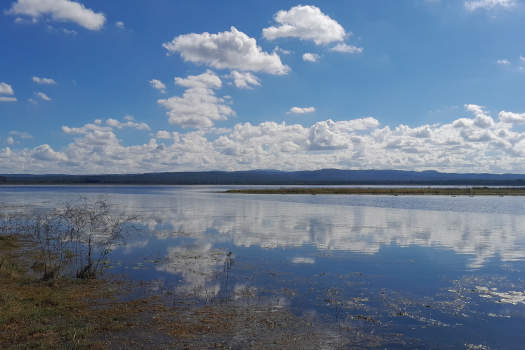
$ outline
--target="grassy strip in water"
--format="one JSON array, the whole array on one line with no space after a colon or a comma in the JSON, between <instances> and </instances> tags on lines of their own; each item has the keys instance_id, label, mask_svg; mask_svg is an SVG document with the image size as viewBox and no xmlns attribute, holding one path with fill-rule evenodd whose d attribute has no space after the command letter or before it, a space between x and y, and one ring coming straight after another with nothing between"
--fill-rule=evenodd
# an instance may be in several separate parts
<instances>
[{"instance_id":1,"label":"grassy strip in water","mask_svg":"<svg viewBox=\"0 0 525 350\"><path fill-rule=\"evenodd\" d=\"M525 196L525 188L521 187L500 188L478 187L454 188L434 188L430 187L422 188L369 188L352 188L282 188L260 189L234 189L225 191L225 193L250 194L308 194L313 195L332 194L361 195L441 195L464 196Z\"/></svg>"}]
</instances>

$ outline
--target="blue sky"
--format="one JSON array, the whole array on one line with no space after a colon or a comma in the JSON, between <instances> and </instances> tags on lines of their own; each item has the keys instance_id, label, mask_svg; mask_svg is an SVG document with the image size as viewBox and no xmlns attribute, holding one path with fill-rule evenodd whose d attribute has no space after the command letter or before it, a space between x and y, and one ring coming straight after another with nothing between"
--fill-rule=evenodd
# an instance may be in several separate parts
<instances>
[{"instance_id":1,"label":"blue sky","mask_svg":"<svg viewBox=\"0 0 525 350\"><path fill-rule=\"evenodd\" d=\"M281 169L286 170L329 168L358 169L432 169L447 171L525 172L525 102L523 84L525 80L525 47L523 43L525 3L520 0L369 0L317 2L273 1L166 1L132 2L127 1L9 0L0 5L0 38L3 50L0 60L0 173L112 173L197 170Z\"/></svg>"}]
</instances>

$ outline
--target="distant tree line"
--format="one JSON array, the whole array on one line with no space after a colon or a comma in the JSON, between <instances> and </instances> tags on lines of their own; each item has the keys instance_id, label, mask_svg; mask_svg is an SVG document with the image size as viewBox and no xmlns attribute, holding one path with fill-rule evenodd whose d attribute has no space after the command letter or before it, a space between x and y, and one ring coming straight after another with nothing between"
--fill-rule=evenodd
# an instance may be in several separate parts
<instances>
[{"instance_id":1,"label":"distant tree line","mask_svg":"<svg viewBox=\"0 0 525 350\"><path fill-rule=\"evenodd\" d=\"M260 170L227 172L223 171L149 173L141 174L71 175L55 174L41 175L7 174L0 175L0 184L20 185L77 184L87 185L94 184L152 185L375 185L379 184L396 185L502 185L525 186L525 174L504 174L472 173L468 174L450 173L442 173L434 171L421 171L423 172L392 170L353 170L323 169L312 171L294 171L290 172L271 170Z\"/></svg>"}]
</instances>

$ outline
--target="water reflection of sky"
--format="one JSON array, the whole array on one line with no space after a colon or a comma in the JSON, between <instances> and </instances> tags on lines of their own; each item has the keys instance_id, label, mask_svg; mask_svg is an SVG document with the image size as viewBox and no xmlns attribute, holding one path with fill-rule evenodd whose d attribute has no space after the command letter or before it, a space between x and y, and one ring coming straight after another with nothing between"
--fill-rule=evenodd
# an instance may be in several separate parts
<instances>
[{"instance_id":1,"label":"water reflection of sky","mask_svg":"<svg viewBox=\"0 0 525 350\"><path fill-rule=\"evenodd\" d=\"M479 339L478 328L489 327L492 333L516 328L516 317L520 323L525 315L524 286L520 277L525 258L525 200L521 197L452 197L334 196L234 195L217 193L218 187L123 187L76 187L0 188L1 204L55 207L83 196L92 199L107 199L124 215L138 215L139 232L114 252L114 257L130 276L141 279L158 279L173 287L177 293L186 293L205 299L229 295L236 300L251 295L274 305L296 305L306 312L332 312L336 298L340 298L347 313L365 310L386 322L391 315L398 315L423 325L454 328L457 323L463 325L456 335ZM504 340L487 335L486 342L508 347L525 340L517 331ZM439 343L437 332L430 335Z\"/></svg>"},{"instance_id":2,"label":"water reflection of sky","mask_svg":"<svg viewBox=\"0 0 525 350\"><path fill-rule=\"evenodd\" d=\"M384 246L406 247L413 245L425 247L440 247L450 249L457 253L469 255L469 268L480 268L489 260L496 257L504 261L525 260L525 209L525 200L521 197L476 197L416 196L406 197L382 196L234 195L215 193L222 188L212 187L110 187L53 187L6 187L0 189L4 203L54 207L62 203L74 201L81 196L93 199L106 199L115 204L120 211L131 216L139 215L139 222L150 232L139 239L131 238L127 250L144 248L148 235L161 239L185 236L210 244L229 242L235 246L271 248L286 248L310 245L320 250L353 252L375 254Z\"/></svg>"},{"instance_id":3,"label":"water reflection of sky","mask_svg":"<svg viewBox=\"0 0 525 350\"><path fill-rule=\"evenodd\" d=\"M521 209L524 201L518 197L478 197L474 198L426 197L404 198L384 196L350 196L340 199L335 196L298 196L291 199L287 196L251 196L247 197L197 192L187 194L182 191L176 191L170 196L127 196L122 203L130 213L140 212L140 221L158 238L178 237L183 234L211 243L229 241L235 246L273 248L298 247L311 244L320 250L337 250L373 254L378 252L382 246L393 246L406 247L412 245L427 247L444 247L459 253L469 255L469 268L480 268L489 259L497 257L504 261L521 260L525 258L525 229L525 216ZM406 209L406 203L410 203L418 208ZM486 212L491 207L499 208L497 212ZM209 235L210 230L218 234ZM395 204L386 207L385 203Z\"/></svg>"}]
</instances>

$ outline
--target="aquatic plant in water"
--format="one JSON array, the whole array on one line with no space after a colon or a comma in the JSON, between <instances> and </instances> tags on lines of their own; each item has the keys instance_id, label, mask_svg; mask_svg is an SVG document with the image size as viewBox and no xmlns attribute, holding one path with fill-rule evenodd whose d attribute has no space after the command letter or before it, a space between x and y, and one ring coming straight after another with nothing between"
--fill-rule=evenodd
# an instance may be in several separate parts
<instances>
[{"instance_id":1,"label":"aquatic plant in water","mask_svg":"<svg viewBox=\"0 0 525 350\"><path fill-rule=\"evenodd\" d=\"M73 203L68 203L62 208L47 212L28 216L24 214L14 215L4 218L0 224L0 232L27 235L36 246L37 260L33 265L33 270L42 274L42 280L52 280L65 275L71 275L81 279L88 279L95 278L101 273L105 266L107 257L112 250L123 241L123 233L134 219L113 214L110 205L105 201L88 202L85 198Z\"/></svg>"}]
</instances>

